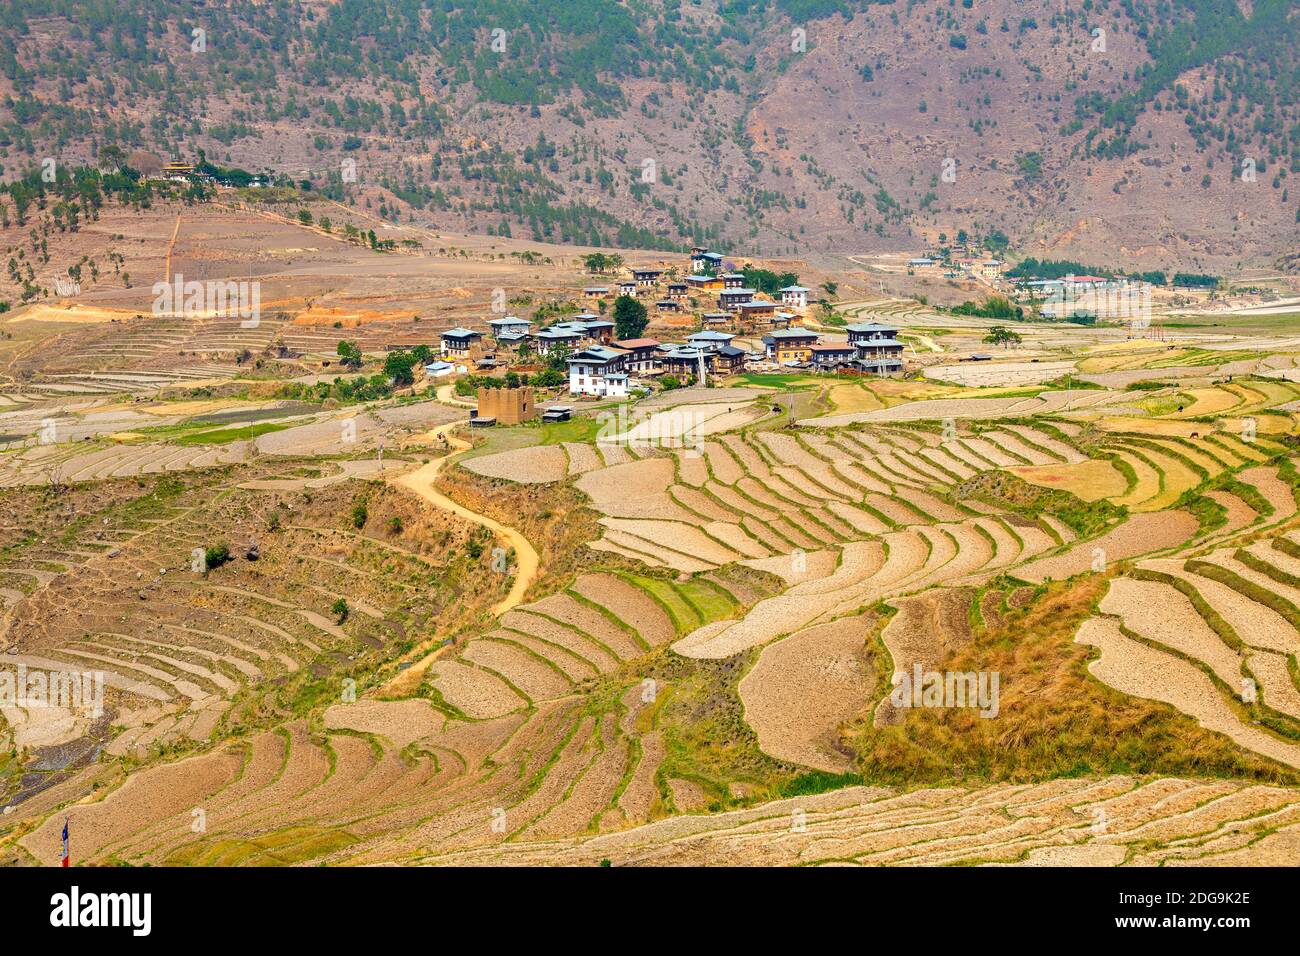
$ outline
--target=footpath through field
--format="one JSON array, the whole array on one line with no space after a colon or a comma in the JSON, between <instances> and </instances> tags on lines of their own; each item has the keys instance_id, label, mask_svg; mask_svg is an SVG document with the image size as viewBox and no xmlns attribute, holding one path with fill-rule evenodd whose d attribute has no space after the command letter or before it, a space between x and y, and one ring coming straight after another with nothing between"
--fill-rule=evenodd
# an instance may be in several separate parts
<instances>
[{"instance_id":1,"label":"footpath through field","mask_svg":"<svg viewBox=\"0 0 1300 956\"><path fill-rule=\"evenodd\" d=\"M523 534L488 517L469 510L436 490L434 485L438 476L446 465L473 446L450 432L463 422L453 422L437 426L420 440L435 445L445 442L449 449L448 454L433 460L415 470L390 478L390 483L406 488L432 504L487 529L508 543L515 553L516 571L509 593L490 610L494 617L499 617L522 603L524 596L538 576L539 555ZM437 658L438 650L429 653L427 643L413 651L407 658L424 655L386 685L382 692L386 696L410 694L418 686L430 664Z\"/></svg>"}]
</instances>

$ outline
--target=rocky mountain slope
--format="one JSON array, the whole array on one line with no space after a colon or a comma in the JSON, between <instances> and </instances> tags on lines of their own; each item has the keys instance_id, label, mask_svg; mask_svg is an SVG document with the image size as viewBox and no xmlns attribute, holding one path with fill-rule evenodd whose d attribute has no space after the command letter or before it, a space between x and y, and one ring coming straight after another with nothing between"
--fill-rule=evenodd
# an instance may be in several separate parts
<instances>
[{"instance_id":1,"label":"rocky mountain slope","mask_svg":"<svg viewBox=\"0 0 1300 956\"><path fill-rule=\"evenodd\" d=\"M1039 256L1206 267L1269 263L1297 244L1300 210L1289 180L1300 168L1300 16L1287 0L1016 2L1005 0L874 3L857 0L532 0L340 0L336 2L213 0L197 6L175 0L15 0L0 12L0 166L9 181L52 159L66 165L100 161L104 146L193 161L201 149L212 162L272 175L401 221L532 239L648 247L699 243L769 255L908 249L961 230Z\"/></svg>"}]
</instances>

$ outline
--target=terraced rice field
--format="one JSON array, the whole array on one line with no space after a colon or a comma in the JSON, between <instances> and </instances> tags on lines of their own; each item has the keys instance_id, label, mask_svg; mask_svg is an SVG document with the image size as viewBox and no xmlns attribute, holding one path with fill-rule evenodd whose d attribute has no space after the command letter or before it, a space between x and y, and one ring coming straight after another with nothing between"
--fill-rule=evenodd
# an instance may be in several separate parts
<instances>
[{"instance_id":1,"label":"terraced rice field","mask_svg":"<svg viewBox=\"0 0 1300 956\"><path fill-rule=\"evenodd\" d=\"M1147 355L1089 364L1107 388L973 392L915 382L842 382L800 390L805 406L832 413L792 422L758 389L688 389L645 402L618 433L599 442L519 429L448 461L446 475L587 530L515 604L495 605L508 581L488 572L479 526L376 483L380 459L339 449L338 414L316 408L259 437L189 447L163 431L121 442L98 430L54 446L21 438L0 467L5 495L59 494L65 483L192 478L211 486L114 510L59 535L0 528L0 595L6 607L6 659L33 667L102 669L114 704L111 723L4 709L3 732L36 748L101 734L105 765L87 760L18 801L0 832L25 862L53 863L64 816L72 816L80 862L131 865L577 863L1167 865L1291 860L1300 844L1300 790L1255 781L1104 774L925 789L854 786L783 800L810 772L855 775L868 763L854 733L872 731L904 752L916 725L889 701L890 676L1051 638L1016 624L1050 601L1081 593L1067 629L1017 676L1045 674L1050 654L1068 655L1074 680L1199 726L1270 781L1300 769L1300 559L1295 470L1285 417L1267 414L1300 394L1284 381L1205 382L1210 366L1154 370ZM428 422L446 426L464 410L383 404L355 418L368 441L408 425L407 465L427 456ZM180 331L159 323L130 370L54 368L39 387L106 388L111 375L147 376ZM1074 360L1001 369L1017 383L1055 380ZM220 539L233 555L220 573L194 572L192 560ZM198 351L214 360L239 337L209 327ZM276 333L303 350L320 349L322 335L308 328ZM1119 390L1151 372L1170 386L1149 394ZM192 808L205 810L206 833L191 830Z\"/></svg>"},{"instance_id":2,"label":"terraced rice field","mask_svg":"<svg viewBox=\"0 0 1300 956\"><path fill-rule=\"evenodd\" d=\"M1242 548L1228 546L1191 557L1139 561L1132 576L1117 578L1099 609L1103 616L1089 620L1077 639L1101 648L1102 658L1091 669L1100 679L1123 691L1168 702L1211 728L1226 734L1242 746L1293 766L1300 757L1300 687L1294 674L1294 657L1300 650L1300 580L1295 531L1268 535Z\"/></svg>"},{"instance_id":3,"label":"terraced rice field","mask_svg":"<svg viewBox=\"0 0 1300 956\"><path fill-rule=\"evenodd\" d=\"M885 788L855 787L709 816L676 817L619 833L540 843L520 843L473 850L430 854L422 859L436 864L591 865L608 858L616 865L859 865L1180 866L1288 865L1294 858L1300 826L1300 791L1237 781L1115 778L1060 780L1025 786L1003 785L980 789L956 788L898 793Z\"/></svg>"}]
</instances>

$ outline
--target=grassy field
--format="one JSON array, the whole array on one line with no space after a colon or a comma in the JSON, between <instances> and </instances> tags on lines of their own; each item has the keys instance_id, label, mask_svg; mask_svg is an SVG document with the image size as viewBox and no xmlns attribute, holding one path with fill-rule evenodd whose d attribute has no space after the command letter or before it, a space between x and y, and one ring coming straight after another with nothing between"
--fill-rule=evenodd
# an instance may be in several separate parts
<instances>
[{"instance_id":1,"label":"grassy field","mask_svg":"<svg viewBox=\"0 0 1300 956\"><path fill-rule=\"evenodd\" d=\"M176 436L173 440L177 444L189 446L194 445L219 445L241 440L250 440L261 435L282 430L290 426L276 423L260 423L236 428L221 428L195 432L190 432Z\"/></svg>"},{"instance_id":2,"label":"grassy field","mask_svg":"<svg viewBox=\"0 0 1300 956\"><path fill-rule=\"evenodd\" d=\"M739 376L735 380L737 384L768 388L780 388L785 389L814 387L824 382L820 379L811 376L795 373L746 373Z\"/></svg>"},{"instance_id":3,"label":"grassy field","mask_svg":"<svg viewBox=\"0 0 1300 956\"><path fill-rule=\"evenodd\" d=\"M1273 334L1283 334L1294 333L1300 326L1300 312L1289 312L1271 315L1175 316L1161 324L1166 328L1204 329L1213 328L1236 332L1253 332Z\"/></svg>"}]
</instances>

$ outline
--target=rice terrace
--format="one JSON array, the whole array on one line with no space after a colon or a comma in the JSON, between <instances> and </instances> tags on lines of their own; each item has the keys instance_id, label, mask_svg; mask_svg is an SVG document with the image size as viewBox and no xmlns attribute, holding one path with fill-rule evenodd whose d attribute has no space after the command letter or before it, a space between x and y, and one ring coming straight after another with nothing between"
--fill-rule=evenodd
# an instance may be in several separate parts
<instances>
[{"instance_id":1,"label":"rice terrace","mask_svg":"<svg viewBox=\"0 0 1300 956\"><path fill-rule=\"evenodd\" d=\"M784 97L758 99L718 129L743 129L796 205L742 178L715 195L694 178L705 161L751 170L720 132L711 152L687 154L658 116L704 96L669 70L621 80L642 116L592 107L599 82L584 97L538 88L481 128L454 90L506 95L467 62L361 94L315 142L291 126L324 123L332 93L298 58L310 31L282 48L297 79L251 99L228 86L194 127L97 127L93 145L62 127L63 153L46 177L39 167L53 129L5 125L0 151L0 861L9 867L856 866L1265 867L1300 863L1300 259L1267 205L1232 211L1232 192L1207 187L1205 219L1241 222L1231 241L1184 224L1128 244L1070 225L971 210L971 200L887 201L886 183L856 184L803 144L789 103L825 101L761 57L756 68ZM25 19L0 109L21 112L65 82L32 51L62 49L77 65L124 55L67 33L65 16ZM923 75L881 54L851 61L883 123L932 125L879 86ZM784 16L789 5L652 4L684 36L719 18ZM1021 178L1004 203L1065 175L1066 152L1029 159L1008 142ZM887 21L892 6L841 5L846 39ZM1165 140L1180 93L1148 91L1162 109L1137 112ZM1120 177L1124 151L1096 146L1097 177ZM853 189L886 194L840 228ZM963 78L921 111L976 95ZM661 149L656 179L639 176L639 149ZM1198 98L1214 65L1183 64ZM733 86L716 83L718 115L731 116ZM970 44L1011 42L971 24ZM684 84L676 95L650 94L651 85Z\"/></svg>"}]
</instances>

